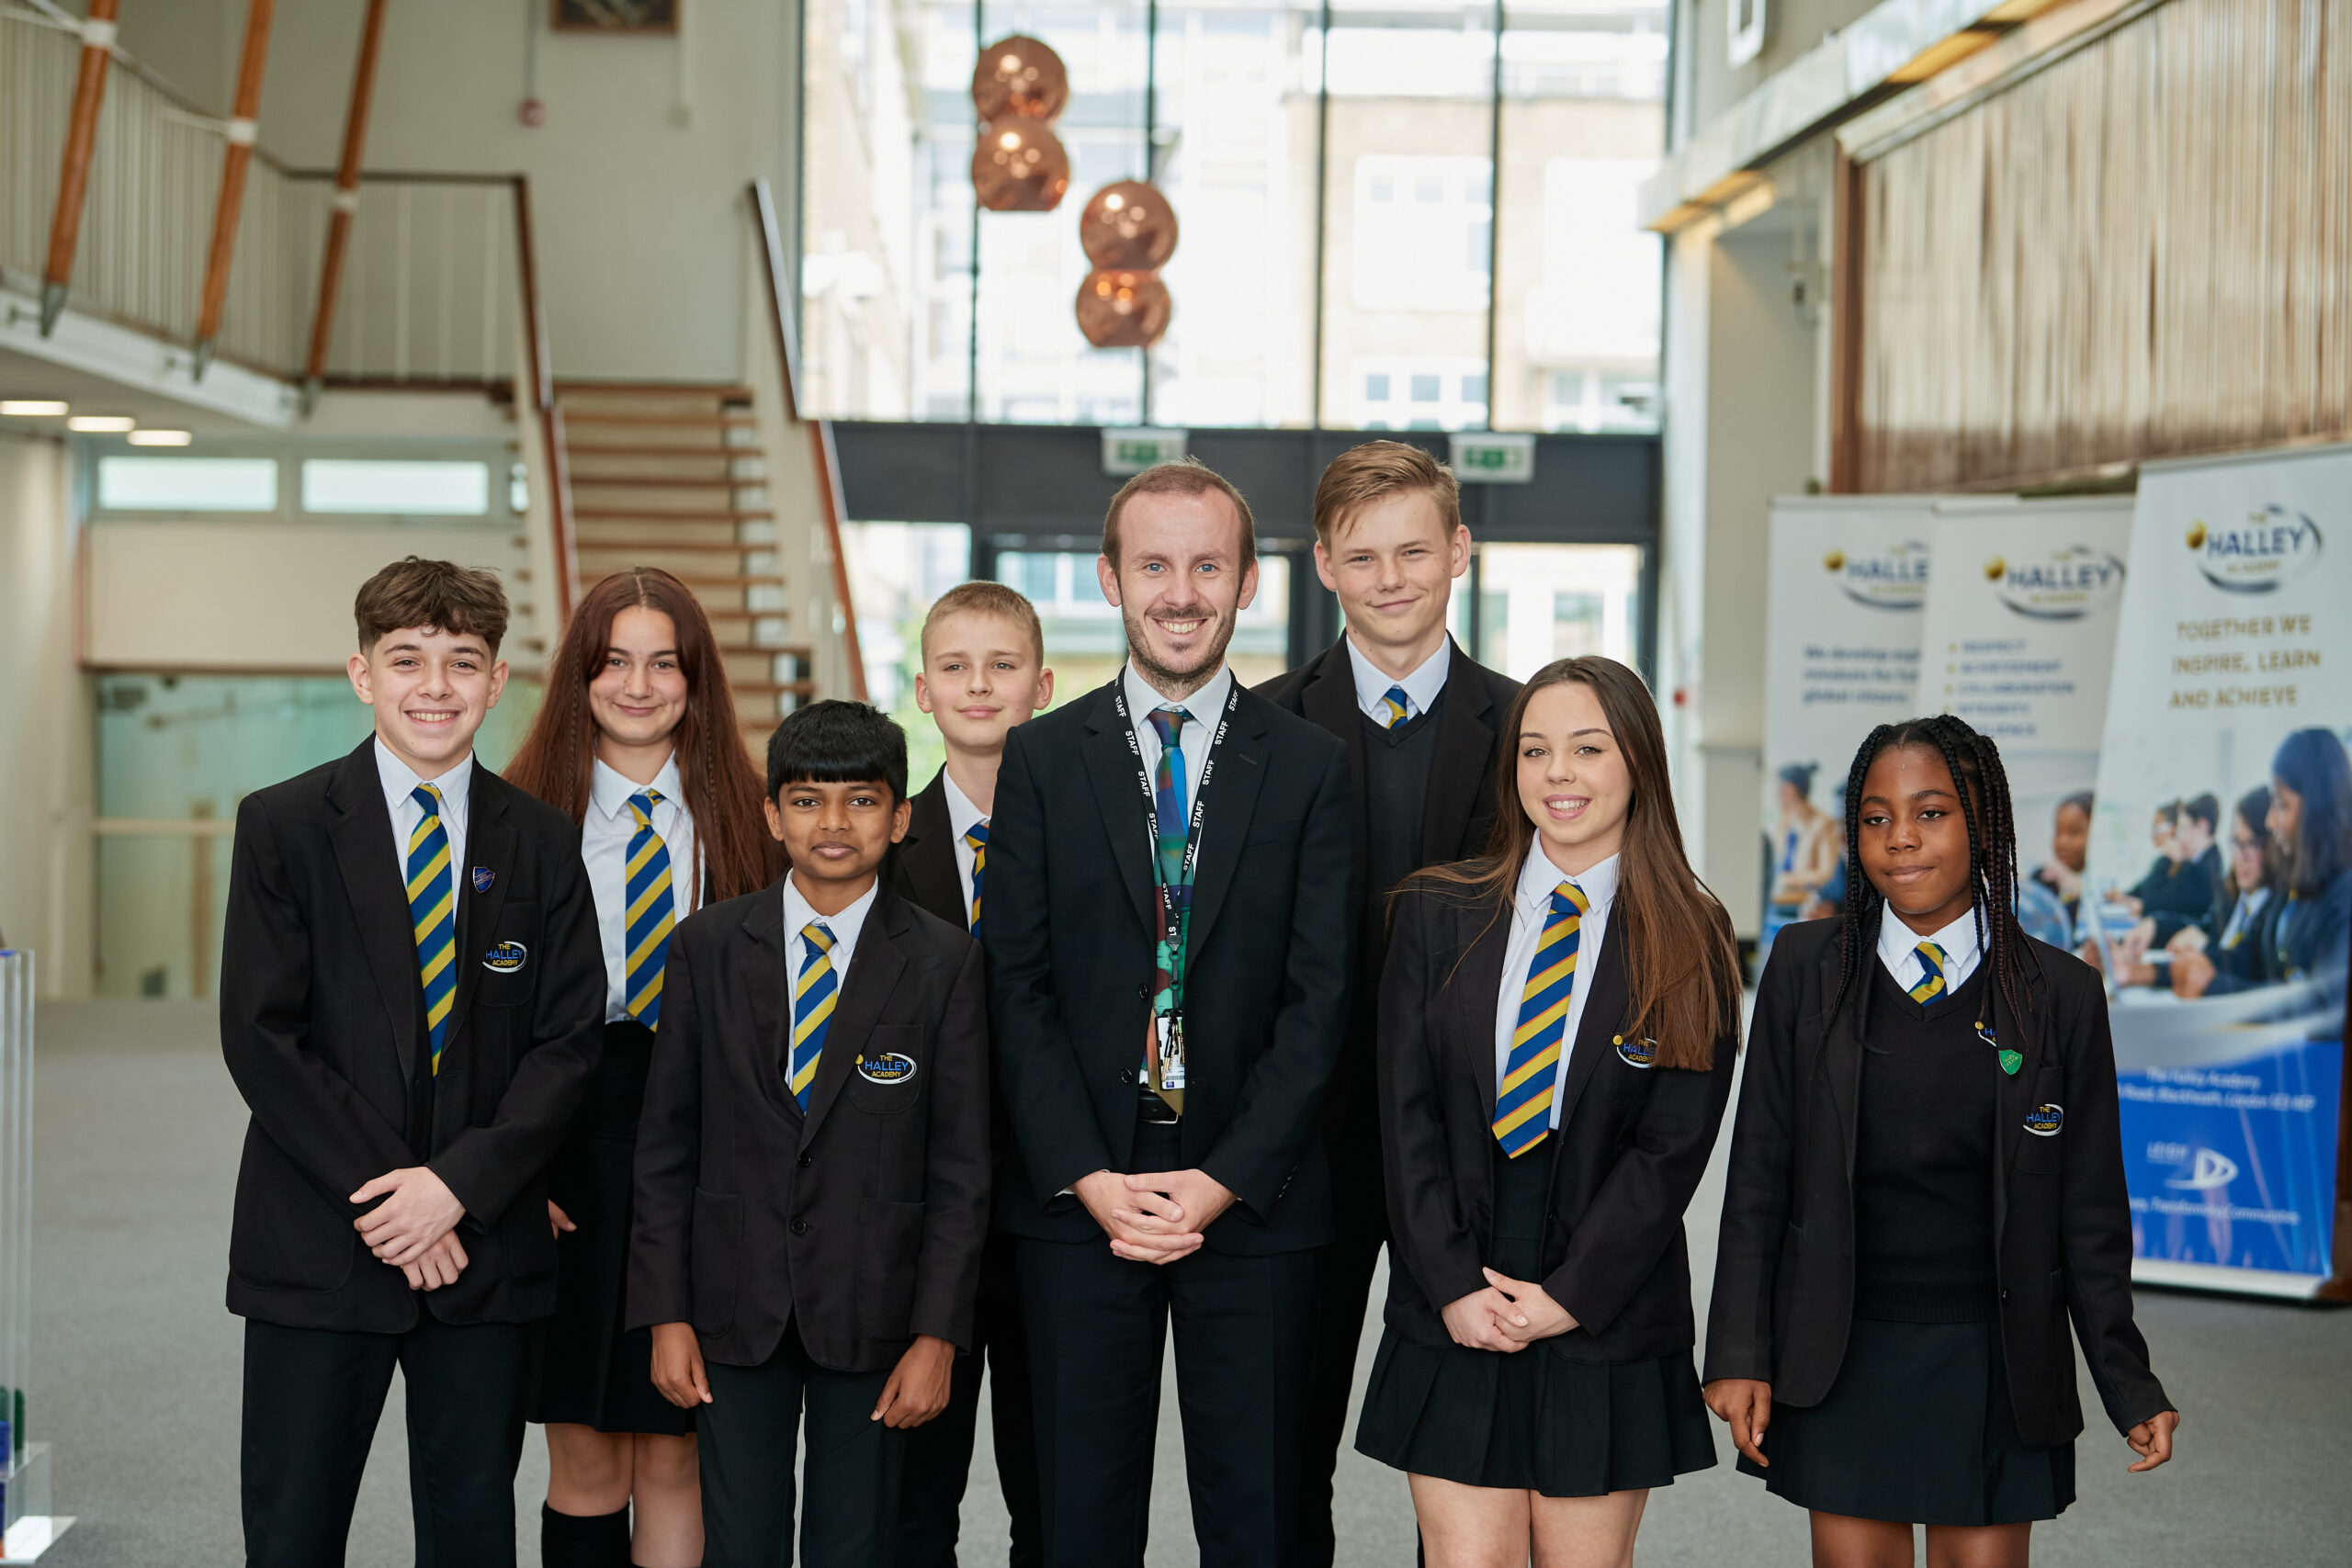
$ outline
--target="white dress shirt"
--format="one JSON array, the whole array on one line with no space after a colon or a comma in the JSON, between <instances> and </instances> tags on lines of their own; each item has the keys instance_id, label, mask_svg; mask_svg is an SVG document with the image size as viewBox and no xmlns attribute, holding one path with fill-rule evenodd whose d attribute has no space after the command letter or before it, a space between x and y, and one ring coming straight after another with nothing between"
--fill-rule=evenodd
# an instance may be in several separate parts
<instances>
[{"instance_id":1,"label":"white dress shirt","mask_svg":"<svg viewBox=\"0 0 2352 1568\"><path fill-rule=\"evenodd\" d=\"M2228 919L2218 939L2218 945L2226 951L2239 944L2267 905L2271 895L2271 888L2266 885L2240 894L2234 902Z\"/></svg>"},{"instance_id":2,"label":"white dress shirt","mask_svg":"<svg viewBox=\"0 0 2352 1568\"><path fill-rule=\"evenodd\" d=\"M954 850L963 897L963 904L967 928L971 925L976 851L966 836L975 825L988 820L987 815L957 786L951 774L942 772L944 794L954 840Z\"/></svg>"},{"instance_id":3,"label":"white dress shirt","mask_svg":"<svg viewBox=\"0 0 2352 1568\"><path fill-rule=\"evenodd\" d=\"M811 922L823 921L835 942L829 955L837 987L843 987L864 923L876 900L879 878L848 907L834 915L819 915L801 894L796 875L787 875L783 896L789 972L796 988L811 945L802 932Z\"/></svg>"},{"instance_id":4,"label":"white dress shirt","mask_svg":"<svg viewBox=\"0 0 2352 1568\"><path fill-rule=\"evenodd\" d=\"M628 1020L627 867L628 845L638 829L628 802L639 790L650 787L662 797L650 813L653 828L667 850L671 860L673 919L681 922L699 907L700 884L692 816L684 800L679 769L673 754L649 786L636 784L599 759L593 761L591 797L582 823L582 854L596 909L608 984L606 1021Z\"/></svg>"},{"instance_id":5,"label":"white dress shirt","mask_svg":"<svg viewBox=\"0 0 2352 1568\"><path fill-rule=\"evenodd\" d=\"M1159 729L1148 715L1160 706L1182 705L1188 715L1179 735L1186 768L1184 807L1188 817L1198 794L1210 750L1234 682L1229 665L1223 665L1211 680L1175 705L1148 684L1130 660L1123 669L1124 692L1146 775L1155 779L1161 749Z\"/></svg>"},{"instance_id":6,"label":"white dress shirt","mask_svg":"<svg viewBox=\"0 0 2352 1568\"><path fill-rule=\"evenodd\" d=\"M473 758L471 752L435 779L424 779L401 761L378 736L374 742L375 758L390 818L399 883L404 889L408 881L409 840L426 814L412 794L420 784L432 784L440 794L440 818L449 843L453 905L468 872L465 853Z\"/></svg>"},{"instance_id":7,"label":"white dress shirt","mask_svg":"<svg viewBox=\"0 0 2352 1568\"><path fill-rule=\"evenodd\" d=\"M1946 994L1957 991L1975 971L1981 958L1973 908L1940 930L1926 937L1916 932L1889 908L1882 911L1878 954L1888 973L1906 993L1927 975L1926 963L1917 950L1920 942L1931 942L1943 951Z\"/></svg>"},{"instance_id":8,"label":"white dress shirt","mask_svg":"<svg viewBox=\"0 0 2352 1568\"><path fill-rule=\"evenodd\" d=\"M1408 700L1407 719L1427 713L1443 689L1450 668L1452 637L1442 638L1436 650L1402 679L1391 679L1361 652L1351 635L1343 638L1354 679L1360 710L1385 727L1387 721L1386 694L1392 687L1401 687Z\"/></svg>"},{"instance_id":9,"label":"white dress shirt","mask_svg":"<svg viewBox=\"0 0 2352 1568\"><path fill-rule=\"evenodd\" d=\"M1540 840L1530 848L1513 895L1510 933L1496 1007L1496 1083L1498 1087L1506 1075L1529 972L1549 922L1550 900L1561 881L1572 881L1589 903L1578 924L1577 964L1564 1031L1546 1126L1556 1130L1566 1073L1604 937L1620 872L1620 856L1611 855L1571 879L1546 856Z\"/></svg>"}]
</instances>

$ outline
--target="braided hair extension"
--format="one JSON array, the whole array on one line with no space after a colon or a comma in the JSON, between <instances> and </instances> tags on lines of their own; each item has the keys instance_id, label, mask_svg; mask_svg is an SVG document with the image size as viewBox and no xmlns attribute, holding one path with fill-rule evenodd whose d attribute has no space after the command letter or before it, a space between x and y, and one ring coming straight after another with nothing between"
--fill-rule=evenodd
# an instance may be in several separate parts
<instances>
[{"instance_id":1,"label":"braided hair extension","mask_svg":"<svg viewBox=\"0 0 2352 1568\"><path fill-rule=\"evenodd\" d=\"M1969 844L1972 907L1979 946L2011 1014L2021 1021L2028 1016L2029 976L2039 977L2041 964L2017 919L2018 861L2013 804L2008 782L1996 743L1954 715L1945 714L1876 726L1857 752L1849 774L1844 803L1847 864L1859 874L1860 802L1869 768L1882 752L1909 747L1925 747L1939 754L1954 780ZM1865 874L1850 875L1840 931L1840 981L1831 1017L1843 1008L1862 972L1885 897Z\"/></svg>"}]
</instances>

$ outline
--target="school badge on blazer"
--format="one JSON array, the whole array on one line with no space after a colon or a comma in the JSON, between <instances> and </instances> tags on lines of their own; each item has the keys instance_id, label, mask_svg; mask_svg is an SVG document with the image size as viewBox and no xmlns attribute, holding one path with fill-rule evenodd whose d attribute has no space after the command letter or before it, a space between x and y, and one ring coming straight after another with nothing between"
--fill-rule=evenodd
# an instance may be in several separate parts
<instances>
[{"instance_id":1,"label":"school badge on blazer","mask_svg":"<svg viewBox=\"0 0 2352 1568\"><path fill-rule=\"evenodd\" d=\"M886 1053L872 1056L861 1055L856 1061L856 1071L867 1081L882 1085L891 1085L910 1081L916 1075L919 1066L911 1057L897 1053Z\"/></svg>"},{"instance_id":2,"label":"school badge on blazer","mask_svg":"<svg viewBox=\"0 0 2352 1568\"><path fill-rule=\"evenodd\" d=\"M1629 1040L1622 1035L1612 1036L1612 1042L1620 1057L1630 1066L1642 1069L1650 1069L1654 1065L1656 1043L1654 1040L1644 1039Z\"/></svg>"},{"instance_id":3,"label":"school badge on blazer","mask_svg":"<svg viewBox=\"0 0 2352 1568\"><path fill-rule=\"evenodd\" d=\"M488 867L477 866L471 870L471 885L478 895L488 893L494 880L494 874Z\"/></svg>"},{"instance_id":4,"label":"school badge on blazer","mask_svg":"<svg viewBox=\"0 0 2352 1568\"><path fill-rule=\"evenodd\" d=\"M501 941L485 951L482 961L483 966L493 973L509 974L519 971L526 964L529 953L525 943L513 941Z\"/></svg>"},{"instance_id":5,"label":"school badge on blazer","mask_svg":"<svg viewBox=\"0 0 2352 1568\"><path fill-rule=\"evenodd\" d=\"M2063 1123L2063 1107L2053 1103L2044 1103L2034 1108L2028 1115L2023 1123L2025 1131L2035 1135L2046 1137L2057 1135Z\"/></svg>"}]
</instances>

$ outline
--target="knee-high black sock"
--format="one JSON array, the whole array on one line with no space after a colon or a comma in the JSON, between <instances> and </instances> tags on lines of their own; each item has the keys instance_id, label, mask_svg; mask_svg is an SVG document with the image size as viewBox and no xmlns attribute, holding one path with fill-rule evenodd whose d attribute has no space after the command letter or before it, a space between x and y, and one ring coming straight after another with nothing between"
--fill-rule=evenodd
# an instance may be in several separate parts
<instances>
[{"instance_id":1,"label":"knee-high black sock","mask_svg":"<svg viewBox=\"0 0 2352 1568\"><path fill-rule=\"evenodd\" d=\"M542 1568L631 1568L630 1513L627 1507L607 1515L585 1517L562 1514L542 1504Z\"/></svg>"}]
</instances>

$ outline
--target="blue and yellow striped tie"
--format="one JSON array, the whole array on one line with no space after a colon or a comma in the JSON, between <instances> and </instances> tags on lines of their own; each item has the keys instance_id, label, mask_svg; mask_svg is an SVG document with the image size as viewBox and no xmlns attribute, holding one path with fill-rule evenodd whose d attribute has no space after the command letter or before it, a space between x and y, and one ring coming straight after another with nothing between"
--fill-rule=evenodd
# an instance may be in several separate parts
<instances>
[{"instance_id":1,"label":"blue and yellow striped tie","mask_svg":"<svg viewBox=\"0 0 2352 1568\"><path fill-rule=\"evenodd\" d=\"M663 974L669 940L675 922L671 860L665 843L652 827L651 809L665 798L649 787L632 795L627 804L638 826L628 843L625 873L626 1008L631 1017L658 1031Z\"/></svg>"},{"instance_id":2,"label":"blue and yellow striped tie","mask_svg":"<svg viewBox=\"0 0 2352 1568\"><path fill-rule=\"evenodd\" d=\"M1923 975L1909 989L1908 994L1913 1000L1925 1004L1946 990L1946 953L1935 942L1922 942L1916 948L1922 965Z\"/></svg>"},{"instance_id":3,"label":"blue and yellow striped tie","mask_svg":"<svg viewBox=\"0 0 2352 1568\"><path fill-rule=\"evenodd\" d=\"M1392 685L1381 699L1385 711L1385 716L1382 721L1384 728L1393 728L1405 722L1409 715L1410 698L1400 685Z\"/></svg>"},{"instance_id":4,"label":"blue and yellow striped tie","mask_svg":"<svg viewBox=\"0 0 2352 1568\"><path fill-rule=\"evenodd\" d=\"M1554 1087L1558 1076L1566 1016L1574 990L1581 916L1589 908L1589 899L1574 883L1563 880L1555 889L1549 904L1548 921L1530 966L1510 1051L1498 1093L1494 1133L1508 1156L1516 1157L1546 1137Z\"/></svg>"},{"instance_id":5,"label":"blue and yellow striped tie","mask_svg":"<svg viewBox=\"0 0 2352 1568\"><path fill-rule=\"evenodd\" d=\"M808 949L795 989L789 1087L801 1111L807 1111L813 1081L834 1007L838 981L829 957L836 939L823 921L815 921L801 930Z\"/></svg>"},{"instance_id":6,"label":"blue and yellow striped tie","mask_svg":"<svg viewBox=\"0 0 2352 1568\"><path fill-rule=\"evenodd\" d=\"M455 899L450 841L440 814L441 797L436 786L420 783L411 794L424 814L408 839L406 887L425 1005L432 1068L437 1076L454 998L455 984Z\"/></svg>"},{"instance_id":7,"label":"blue and yellow striped tie","mask_svg":"<svg viewBox=\"0 0 2352 1568\"><path fill-rule=\"evenodd\" d=\"M964 841L973 852L969 931L976 940L980 937L983 886L987 847L989 829L989 819L984 818L977 822L964 836Z\"/></svg>"}]
</instances>

